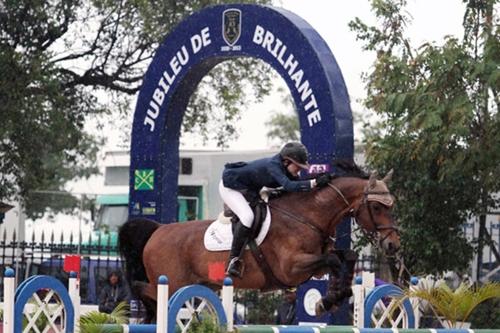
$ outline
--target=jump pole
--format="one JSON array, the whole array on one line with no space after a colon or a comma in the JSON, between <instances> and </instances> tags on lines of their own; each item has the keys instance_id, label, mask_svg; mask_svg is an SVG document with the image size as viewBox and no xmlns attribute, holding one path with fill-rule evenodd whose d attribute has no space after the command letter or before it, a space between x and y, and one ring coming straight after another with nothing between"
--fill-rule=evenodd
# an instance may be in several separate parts
<instances>
[{"instance_id":1,"label":"jump pole","mask_svg":"<svg viewBox=\"0 0 500 333\"><path fill-rule=\"evenodd\" d=\"M11 268L6 268L4 274L4 303L3 326L3 333L14 333L14 314L15 292L15 271Z\"/></svg>"}]
</instances>

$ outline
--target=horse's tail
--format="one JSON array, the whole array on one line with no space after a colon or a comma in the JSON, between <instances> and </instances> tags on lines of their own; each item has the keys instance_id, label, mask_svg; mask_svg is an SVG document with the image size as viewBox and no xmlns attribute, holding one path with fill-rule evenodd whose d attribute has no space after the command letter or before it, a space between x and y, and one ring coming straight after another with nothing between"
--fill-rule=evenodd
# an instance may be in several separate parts
<instances>
[{"instance_id":1,"label":"horse's tail","mask_svg":"<svg viewBox=\"0 0 500 333\"><path fill-rule=\"evenodd\" d=\"M122 257L125 261L125 276L128 283L132 287L134 283L139 281L144 282L148 282L147 277L142 259L143 250L152 233L161 225L151 220L145 219L130 219L119 229L119 250Z\"/></svg>"}]
</instances>

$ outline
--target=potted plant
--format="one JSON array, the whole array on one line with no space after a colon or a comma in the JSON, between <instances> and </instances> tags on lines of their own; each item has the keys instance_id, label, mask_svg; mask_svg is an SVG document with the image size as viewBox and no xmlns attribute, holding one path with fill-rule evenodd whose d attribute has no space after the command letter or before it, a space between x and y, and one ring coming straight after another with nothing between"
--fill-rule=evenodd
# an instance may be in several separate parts
<instances>
[{"instance_id":1,"label":"potted plant","mask_svg":"<svg viewBox=\"0 0 500 333\"><path fill-rule=\"evenodd\" d=\"M128 323L129 308L128 303L124 302L120 302L116 307L110 314L98 312L99 311L91 311L86 314L81 316L79 324L80 332L85 333L121 333L122 331L121 326L102 326L105 324L124 324Z\"/></svg>"},{"instance_id":2,"label":"potted plant","mask_svg":"<svg viewBox=\"0 0 500 333\"><path fill-rule=\"evenodd\" d=\"M480 286L463 282L454 290L444 282L437 284L424 286L424 287L413 286L405 291L403 297L398 300L394 305L393 310L406 298L419 299L419 306L423 300L432 310L438 317L445 328L466 328L467 324L466 322L473 311L480 303L493 298L500 298L500 283L494 282L489 282Z\"/></svg>"}]
</instances>

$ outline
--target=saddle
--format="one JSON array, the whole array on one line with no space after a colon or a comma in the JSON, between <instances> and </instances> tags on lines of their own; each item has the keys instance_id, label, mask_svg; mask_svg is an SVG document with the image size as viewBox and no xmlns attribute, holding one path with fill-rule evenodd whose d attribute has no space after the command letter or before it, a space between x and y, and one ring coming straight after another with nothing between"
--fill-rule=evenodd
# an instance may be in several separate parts
<instances>
[{"instance_id":1,"label":"saddle","mask_svg":"<svg viewBox=\"0 0 500 333\"><path fill-rule=\"evenodd\" d=\"M279 189L270 189L265 187L257 194L253 192L243 190L241 192L249 204L254 214L254 219L251 230L252 228L251 239L253 240L258 236L262 228L263 224L266 219L267 215L267 210L268 202L273 199L281 196L284 192ZM231 220L233 233L234 233L234 226L238 219L238 218L226 204L224 204L223 216Z\"/></svg>"},{"instance_id":2,"label":"saddle","mask_svg":"<svg viewBox=\"0 0 500 333\"><path fill-rule=\"evenodd\" d=\"M254 221L251 228L251 234L250 239L254 240L259 234L261 230L264 221L265 221L267 214L267 203L260 198L250 203L250 207L254 213ZM232 230L234 234L234 228L239 219L225 203L224 206L224 217L231 219Z\"/></svg>"},{"instance_id":3,"label":"saddle","mask_svg":"<svg viewBox=\"0 0 500 333\"><path fill-rule=\"evenodd\" d=\"M254 221L252 225L251 232L247 245L250 249L253 256L264 274L271 283L273 285L283 289L289 288L290 286L284 284L276 278L263 253L257 244L256 239L260 232L267 215L267 200L281 195L283 193L279 191L273 191L269 192L263 191L258 197L254 195L251 196L246 193L243 193L252 210L254 213ZM234 228L239 218L224 204L224 216L231 219L233 234L234 232ZM264 288L262 291L272 290L273 289L270 285L268 289ZM243 267L242 269L241 276L243 273Z\"/></svg>"}]
</instances>

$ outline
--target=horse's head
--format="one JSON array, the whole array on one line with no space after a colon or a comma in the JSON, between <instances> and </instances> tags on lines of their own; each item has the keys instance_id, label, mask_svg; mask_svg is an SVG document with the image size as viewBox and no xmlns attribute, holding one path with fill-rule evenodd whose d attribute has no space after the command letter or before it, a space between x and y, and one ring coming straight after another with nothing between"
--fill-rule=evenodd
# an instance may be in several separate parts
<instances>
[{"instance_id":1,"label":"horse's head","mask_svg":"<svg viewBox=\"0 0 500 333\"><path fill-rule=\"evenodd\" d=\"M353 208L353 215L356 221L362 228L369 238L376 240L383 249L387 255L392 255L396 253L400 247L400 240L399 231L392 214L392 210L394 203L394 198L388 189L387 184L390 180L392 176L392 170L381 180L377 180L377 173L372 173L364 190L361 199L357 202Z\"/></svg>"}]
</instances>

